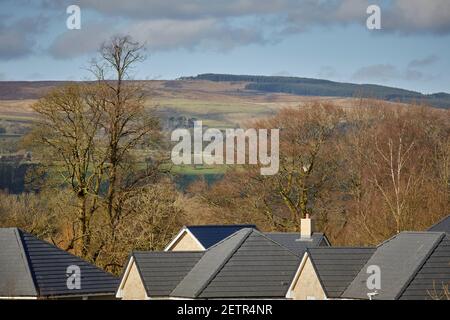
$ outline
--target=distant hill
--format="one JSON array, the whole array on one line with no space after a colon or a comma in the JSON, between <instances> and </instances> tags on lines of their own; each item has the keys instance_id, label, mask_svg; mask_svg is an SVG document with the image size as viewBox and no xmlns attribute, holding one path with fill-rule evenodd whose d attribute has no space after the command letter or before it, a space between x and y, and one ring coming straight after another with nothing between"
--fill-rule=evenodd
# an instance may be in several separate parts
<instances>
[{"instance_id":1,"label":"distant hill","mask_svg":"<svg viewBox=\"0 0 450 320\"><path fill-rule=\"evenodd\" d=\"M450 94L446 93L438 93L426 95L419 92L385 86L369 84L361 84L345 83L316 79L296 77L266 76L237 75L221 74L201 74L194 77L184 77L180 80L205 80L219 82L247 82L245 89L271 93L286 93L304 96L356 97L361 97L379 99L398 102L413 103L411 102L424 103L437 107L450 109Z\"/></svg>"},{"instance_id":2,"label":"distant hill","mask_svg":"<svg viewBox=\"0 0 450 320\"><path fill-rule=\"evenodd\" d=\"M369 98L386 100L392 102L415 103L422 103L441 108L450 109L450 93L438 93L426 95L419 92L379 85L344 83L318 79L296 77L264 76L217 74L202 74L192 77L183 77L177 80L139 80L149 94L167 98L176 96L181 98L215 100L223 102L227 99L238 97L252 99L258 96L262 99L273 99L276 94L287 94L293 97L300 96L307 97L311 96L345 98ZM69 83L69 81L0 81L0 101L10 101L33 100L38 99L54 88ZM208 85L203 81L209 81Z\"/></svg>"}]
</instances>

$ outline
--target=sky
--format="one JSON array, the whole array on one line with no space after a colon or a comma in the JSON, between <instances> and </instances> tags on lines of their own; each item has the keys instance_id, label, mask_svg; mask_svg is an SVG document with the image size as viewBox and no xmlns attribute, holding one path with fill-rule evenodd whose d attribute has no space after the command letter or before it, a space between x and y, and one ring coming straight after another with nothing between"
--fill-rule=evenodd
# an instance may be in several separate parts
<instances>
[{"instance_id":1,"label":"sky","mask_svg":"<svg viewBox=\"0 0 450 320\"><path fill-rule=\"evenodd\" d=\"M409 89L425 93L450 92L450 0L77 0L0 0L0 81L85 80L90 76L86 70L101 44L115 34L129 35L145 45L147 58L136 70L135 79L172 79L206 73L296 76L356 83L372 83ZM366 25L368 5L378 5L381 10L381 29L369 30ZM67 28L66 22L70 15L66 11L69 5L78 5L81 13L81 28L73 30Z\"/></svg>"}]
</instances>

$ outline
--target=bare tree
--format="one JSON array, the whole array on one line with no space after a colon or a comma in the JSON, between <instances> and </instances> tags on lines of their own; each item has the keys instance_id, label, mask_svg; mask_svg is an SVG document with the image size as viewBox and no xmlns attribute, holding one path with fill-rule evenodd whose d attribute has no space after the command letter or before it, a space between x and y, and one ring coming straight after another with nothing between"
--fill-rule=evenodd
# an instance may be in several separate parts
<instances>
[{"instance_id":1,"label":"bare tree","mask_svg":"<svg viewBox=\"0 0 450 320\"><path fill-rule=\"evenodd\" d=\"M105 158L101 151L101 143L98 136L101 118L101 111L98 105L97 88L84 85L71 85L57 89L42 99L33 106L33 110L41 117L32 134L28 137L35 148L41 147L42 163L49 165L61 185L69 185L77 199L77 220L73 222L73 236L66 249L70 250L76 248L77 253L83 256L87 256L91 239L90 222L99 207L98 199L103 176Z\"/></svg>"},{"instance_id":2,"label":"bare tree","mask_svg":"<svg viewBox=\"0 0 450 320\"><path fill-rule=\"evenodd\" d=\"M107 147L107 159L105 169L108 183L107 192L105 200L112 243L116 243L116 231L124 214L123 210L125 201L134 194L133 190L142 186L156 178L163 160L157 157L157 153L150 153L146 148L154 147L160 131L158 119L144 108L144 96L142 88L137 83L132 81L131 75L135 66L144 60L143 46L133 40L128 36L116 36L103 44L100 50L100 60L94 61L91 69L102 89L102 97L105 102L102 106L102 119L101 124L104 131ZM94 254L94 260L99 255L105 243L101 243ZM144 169L138 169L142 163L146 163ZM153 162L146 162L150 157Z\"/></svg>"},{"instance_id":3,"label":"bare tree","mask_svg":"<svg viewBox=\"0 0 450 320\"><path fill-rule=\"evenodd\" d=\"M160 129L158 119L144 107L144 96L142 88L130 76L136 64L144 60L143 47L128 37L116 36L101 47L99 60L93 62L91 70L96 77L96 81L82 84L74 84L54 91L39 101L33 108L41 117L33 133L28 138L34 146L43 163L47 163L58 172L57 187L69 186L77 200L77 219L73 223L73 237L65 249L72 250L95 263L101 257L103 264L108 264L108 254L105 250L114 251L118 241L116 234L126 217L135 213L126 203L137 197L140 190L156 182L160 178L161 166L165 159L159 149ZM55 177L54 172L46 177Z\"/></svg>"},{"instance_id":4,"label":"bare tree","mask_svg":"<svg viewBox=\"0 0 450 320\"><path fill-rule=\"evenodd\" d=\"M300 218L309 213L315 216L319 229L325 232L333 243L343 245L375 245L402 230L423 230L444 216L448 214L450 190L448 180L448 144L450 136L449 111L417 106L407 106L361 99L357 106L345 110L322 103L315 103L305 108L284 110L275 116L259 123L262 128L280 128L280 170L277 175L266 177L260 175L258 168L250 166L228 171L222 181L215 183L212 187L199 183L192 187L195 199L200 199L208 208L225 221L255 223L263 230L298 230Z\"/></svg>"},{"instance_id":5,"label":"bare tree","mask_svg":"<svg viewBox=\"0 0 450 320\"><path fill-rule=\"evenodd\" d=\"M220 211L223 217L223 206L229 207L234 214L231 221L235 222L239 218L241 222L261 223L267 229L274 230L295 231L300 229L300 220L307 214L316 214L319 200L324 195L335 172L335 158L329 156L337 132L343 116L342 110L338 107L325 103L318 102L295 108L285 109L272 118L252 123L252 127L272 129L280 128L280 166L278 174L271 176L261 176L258 166L246 166L244 172L241 167L236 170L230 170L225 176L224 181L218 183L209 190L202 194L202 199L212 207Z\"/></svg>"},{"instance_id":6,"label":"bare tree","mask_svg":"<svg viewBox=\"0 0 450 320\"><path fill-rule=\"evenodd\" d=\"M414 141L404 145L403 138L400 136L396 145L394 143L392 139L388 139L387 146L389 150L383 151L376 142L376 150L381 157L381 161L375 164L381 168L385 168L389 177L389 183L383 184L377 175L374 175L373 179L376 186L381 193L395 222L396 232L400 232L404 227L405 216L408 212L408 199L415 186L419 181L414 175L405 173L407 162L411 160L414 145Z\"/></svg>"}]
</instances>

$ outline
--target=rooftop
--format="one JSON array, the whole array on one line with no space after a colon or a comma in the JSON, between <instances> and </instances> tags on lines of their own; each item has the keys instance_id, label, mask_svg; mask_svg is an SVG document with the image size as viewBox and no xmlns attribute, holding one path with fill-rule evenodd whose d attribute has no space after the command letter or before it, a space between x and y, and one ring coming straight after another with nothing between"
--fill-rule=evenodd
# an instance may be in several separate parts
<instances>
[{"instance_id":1,"label":"rooftop","mask_svg":"<svg viewBox=\"0 0 450 320\"><path fill-rule=\"evenodd\" d=\"M73 296L102 294L113 295L118 284L118 279L112 275L99 269L93 265L53 245L17 228L0 228L0 243L2 244L0 252L0 296L31 297ZM72 265L79 266L81 273L81 289L70 290L67 286L67 268Z\"/></svg>"}]
</instances>

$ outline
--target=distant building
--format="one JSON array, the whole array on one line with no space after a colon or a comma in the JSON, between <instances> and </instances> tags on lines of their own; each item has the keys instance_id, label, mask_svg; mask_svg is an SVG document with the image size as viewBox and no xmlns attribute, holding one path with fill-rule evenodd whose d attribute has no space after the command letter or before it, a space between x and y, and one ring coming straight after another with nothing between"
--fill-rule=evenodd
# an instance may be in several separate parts
<instances>
[{"instance_id":1,"label":"distant building","mask_svg":"<svg viewBox=\"0 0 450 320\"><path fill-rule=\"evenodd\" d=\"M23 152L19 152L12 154L0 154L0 163L19 163L23 161L30 162L32 159L32 153L28 151L21 151Z\"/></svg>"}]
</instances>

